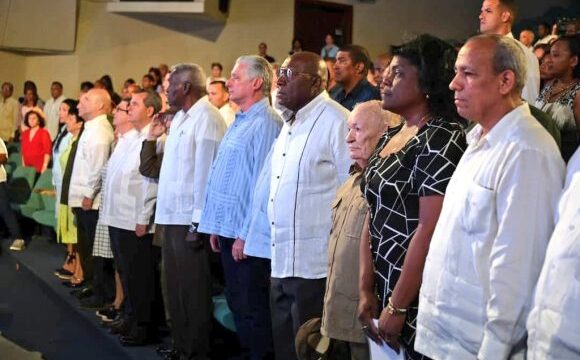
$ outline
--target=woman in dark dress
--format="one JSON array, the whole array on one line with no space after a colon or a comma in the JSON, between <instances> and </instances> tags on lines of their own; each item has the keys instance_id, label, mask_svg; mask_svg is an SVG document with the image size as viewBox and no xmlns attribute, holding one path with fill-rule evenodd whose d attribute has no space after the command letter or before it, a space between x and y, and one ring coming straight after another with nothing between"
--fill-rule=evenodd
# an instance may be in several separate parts
<instances>
[{"instance_id":1,"label":"woman in dark dress","mask_svg":"<svg viewBox=\"0 0 580 360\"><path fill-rule=\"evenodd\" d=\"M453 95L448 86L454 75L454 63L458 52L450 45L429 35L423 35L408 43L393 49L394 58L385 72L381 86L384 108L402 116L406 120L403 125L389 130L384 134L366 168L361 186L370 208L361 242L361 273L359 318L367 335L377 342L386 342L395 349L404 348L406 359L425 359L413 350L418 302L418 293L421 285L422 273L431 237L439 215L448 182L466 147L465 133L462 119L457 115L453 100ZM372 319L379 316L379 327L373 326Z\"/></svg>"}]
</instances>

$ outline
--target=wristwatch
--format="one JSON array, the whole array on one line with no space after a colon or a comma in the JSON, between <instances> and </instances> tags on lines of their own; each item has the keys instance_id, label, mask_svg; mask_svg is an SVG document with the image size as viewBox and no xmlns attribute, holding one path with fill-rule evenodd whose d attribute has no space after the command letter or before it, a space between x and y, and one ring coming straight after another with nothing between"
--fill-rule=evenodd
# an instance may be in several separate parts
<instances>
[{"instance_id":1,"label":"wristwatch","mask_svg":"<svg viewBox=\"0 0 580 360\"><path fill-rule=\"evenodd\" d=\"M193 234L196 233L197 233L198 225L198 223L193 223L193 221L189 227L188 232Z\"/></svg>"}]
</instances>

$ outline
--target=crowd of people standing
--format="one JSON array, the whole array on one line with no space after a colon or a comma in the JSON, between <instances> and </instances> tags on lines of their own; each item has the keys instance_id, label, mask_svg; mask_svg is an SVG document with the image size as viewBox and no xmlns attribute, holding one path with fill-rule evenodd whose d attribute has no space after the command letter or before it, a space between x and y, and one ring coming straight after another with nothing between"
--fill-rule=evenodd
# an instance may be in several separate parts
<instances>
[{"instance_id":1,"label":"crowd of people standing","mask_svg":"<svg viewBox=\"0 0 580 360\"><path fill-rule=\"evenodd\" d=\"M127 81L120 96L113 91L110 76L80 95L79 101L64 99L60 82L52 83L50 99L41 110L35 84L28 84L21 107L11 99L12 84L3 84L3 109L21 121L22 164L42 173L52 164L57 203L57 240L67 246L67 260L57 274L73 289L83 308L94 309L125 347L152 343L162 322L169 323L173 347L158 352L167 359L206 359L212 356L210 331L216 260L220 265L227 302L233 314L241 359L306 359L320 351L299 334L308 325L331 341L328 358L369 360L369 341L403 351L405 359L504 359L521 356L533 359L568 359L580 357L580 282L573 276L580 268L579 224L580 34L567 34L550 39L544 78L533 50L513 38L511 30L517 11L512 0L483 0L479 33L457 48L433 35L422 35L393 49L372 64L366 48L355 44L336 46L328 35L321 55L303 50L293 42L293 53L274 69L265 43L260 44L258 55L239 56L228 79L222 77L223 66L214 62L208 78L200 65L187 63L150 69L140 85ZM0 167L0 209L14 239L12 250L23 250L26 245L9 207L5 172ZM0 165L8 159L5 145L0 141Z\"/></svg>"}]
</instances>

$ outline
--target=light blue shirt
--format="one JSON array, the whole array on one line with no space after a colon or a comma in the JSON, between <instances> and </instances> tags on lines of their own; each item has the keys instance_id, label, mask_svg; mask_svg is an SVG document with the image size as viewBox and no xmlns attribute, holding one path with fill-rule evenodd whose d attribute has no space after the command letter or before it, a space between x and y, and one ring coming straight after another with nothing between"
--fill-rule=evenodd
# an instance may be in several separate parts
<instances>
[{"instance_id":1,"label":"light blue shirt","mask_svg":"<svg viewBox=\"0 0 580 360\"><path fill-rule=\"evenodd\" d=\"M251 256L270 259L271 257L271 232L270 223L268 220L267 209L270 189L271 171L271 161L272 151L271 149L265 160L254 190L253 199L250 217L250 223L247 235L242 239L245 239L244 254Z\"/></svg>"},{"instance_id":2,"label":"light blue shirt","mask_svg":"<svg viewBox=\"0 0 580 360\"><path fill-rule=\"evenodd\" d=\"M264 98L250 107L247 112L238 112L234 122L228 129L219 148L217 155L212 165L206 189L206 195L198 230L203 233L213 234L225 237L246 239L250 223L254 189L266 157L275 139L280 131L282 120L269 104L268 99Z\"/></svg>"}]
</instances>

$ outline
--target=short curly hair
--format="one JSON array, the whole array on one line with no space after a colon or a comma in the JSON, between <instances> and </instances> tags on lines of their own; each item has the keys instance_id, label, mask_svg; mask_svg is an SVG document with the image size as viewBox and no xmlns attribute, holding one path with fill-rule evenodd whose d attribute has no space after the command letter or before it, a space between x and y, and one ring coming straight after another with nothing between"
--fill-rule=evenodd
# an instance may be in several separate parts
<instances>
[{"instance_id":1,"label":"short curly hair","mask_svg":"<svg viewBox=\"0 0 580 360\"><path fill-rule=\"evenodd\" d=\"M31 110L26 113L23 121L26 126L30 128L29 121L29 117L33 114L35 114L37 116L39 123L39 127L44 128L45 126L45 119L43 114L38 111L34 110Z\"/></svg>"},{"instance_id":2,"label":"short curly hair","mask_svg":"<svg viewBox=\"0 0 580 360\"><path fill-rule=\"evenodd\" d=\"M454 93L449 89L449 85L455 75L454 67L457 56L457 50L450 44L440 39L428 34L423 34L410 41L402 45L392 47L391 52L393 56L399 56L411 62L411 64L417 68L419 76L419 86L426 98L431 115L442 117L447 120L453 120L458 121L464 124L466 123L458 114L454 102Z\"/></svg>"}]
</instances>

